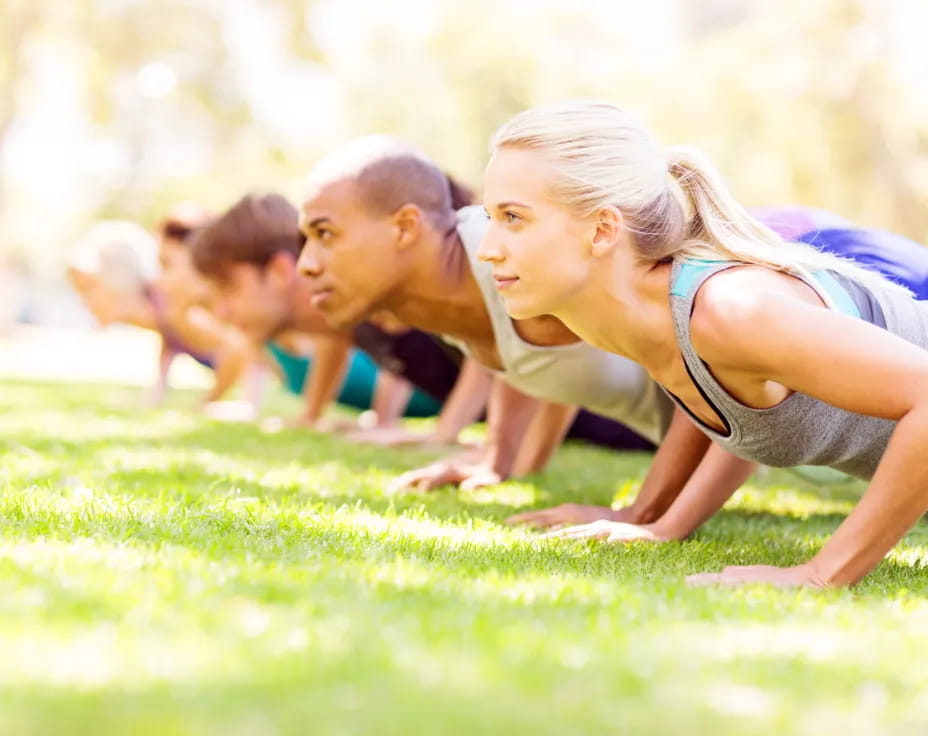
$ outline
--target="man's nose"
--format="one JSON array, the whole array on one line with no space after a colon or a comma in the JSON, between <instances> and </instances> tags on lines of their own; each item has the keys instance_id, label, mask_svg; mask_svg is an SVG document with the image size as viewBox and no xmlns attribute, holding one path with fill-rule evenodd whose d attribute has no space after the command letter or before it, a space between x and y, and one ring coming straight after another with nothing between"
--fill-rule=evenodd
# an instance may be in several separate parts
<instances>
[{"instance_id":1,"label":"man's nose","mask_svg":"<svg viewBox=\"0 0 928 736\"><path fill-rule=\"evenodd\" d=\"M320 275L322 271L322 266L311 245L307 242L304 246L299 257L297 264L297 269L301 276L308 278L316 277Z\"/></svg>"}]
</instances>

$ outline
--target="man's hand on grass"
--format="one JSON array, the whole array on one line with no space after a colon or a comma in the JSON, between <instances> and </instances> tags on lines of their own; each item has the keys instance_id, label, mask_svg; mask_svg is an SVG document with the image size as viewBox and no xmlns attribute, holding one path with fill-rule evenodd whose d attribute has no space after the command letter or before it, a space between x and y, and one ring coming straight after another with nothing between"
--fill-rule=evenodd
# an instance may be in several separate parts
<instances>
[{"instance_id":1,"label":"man's hand on grass","mask_svg":"<svg viewBox=\"0 0 928 736\"><path fill-rule=\"evenodd\" d=\"M407 492L428 492L444 485L457 485L463 490L468 491L497 484L505 480L502 476L484 463L462 460L442 460L421 468L406 472L395 479L388 487L388 493Z\"/></svg>"}]
</instances>

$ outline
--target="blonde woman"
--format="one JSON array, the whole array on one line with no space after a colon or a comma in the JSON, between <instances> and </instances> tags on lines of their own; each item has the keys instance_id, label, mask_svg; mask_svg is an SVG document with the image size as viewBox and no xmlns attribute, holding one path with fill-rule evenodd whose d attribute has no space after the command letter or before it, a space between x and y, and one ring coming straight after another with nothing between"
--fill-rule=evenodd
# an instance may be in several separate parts
<instances>
[{"instance_id":1,"label":"blonde woman","mask_svg":"<svg viewBox=\"0 0 928 736\"><path fill-rule=\"evenodd\" d=\"M200 303L199 280L190 266L185 243L192 233L206 221L198 216L195 220L180 213L166 220L159 229L160 244L141 226L125 221L104 221L96 224L74 247L69 267L69 278L87 307L102 327L119 322L157 331L161 341L157 379L150 397L151 404L163 401L171 364L178 355L187 354L214 372L214 384L203 399L207 406L220 399L240 378L255 355L244 335L232 326L223 323Z\"/></svg>"},{"instance_id":2,"label":"blonde woman","mask_svg":"<svg viewBox=\"0 0 928 736\"><path fill-rule=\"evenodd\" d=\"M642 489L641 505L661 510L647 527L606 520L555 532L567 538L658 539L685 536L720 507L746 475L752 461L777 466L826 465L871 481L865 496L833 536L809 562L789 568L767 566L735 567L691 578L698 583L766 582L780 585L837 586L855 583L871 571L928 508L928 468L922 456L928 437L928 306L877 274L801 243L787 242L751 217L732 197L708 165L693 151L663 148L636 118L613 106L596 102L569 102L529 110L504 125L494 137L485 182L485 205L491 221L479 256L493 265L496 284L511 316L520 320L551 313L587 342L640 363L677 404L673 422ZM662 488L663 498L648 497L651 488Z\"/></svg>"}]
</instances>

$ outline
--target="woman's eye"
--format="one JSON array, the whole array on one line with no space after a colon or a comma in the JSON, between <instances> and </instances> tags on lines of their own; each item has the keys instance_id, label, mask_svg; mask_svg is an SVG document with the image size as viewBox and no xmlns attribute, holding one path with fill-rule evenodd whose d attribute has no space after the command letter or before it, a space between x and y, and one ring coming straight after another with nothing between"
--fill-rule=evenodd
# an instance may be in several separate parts
<instances>
[{"instance_id":1,"label":"woman's eye","mask_svg":"<svg viewBox=\"0 0 928 736\"><path fill-rule=\"evenodd\" d=\"M518 215L510 211L505 211L504 216L508 224L514 224L521 219Z\"/></svg>"},{"instance_id":2,"label":"woman's eye","mask_svg":"<svg viewBox=\"0 0 928 736\"><path fill-rule=\"evenodd\" d=\"M332 239L333 233L332 231L322 228L317 230L316 234L318 239L323 242L326 242Z\"/></svg>"}]
</instances>

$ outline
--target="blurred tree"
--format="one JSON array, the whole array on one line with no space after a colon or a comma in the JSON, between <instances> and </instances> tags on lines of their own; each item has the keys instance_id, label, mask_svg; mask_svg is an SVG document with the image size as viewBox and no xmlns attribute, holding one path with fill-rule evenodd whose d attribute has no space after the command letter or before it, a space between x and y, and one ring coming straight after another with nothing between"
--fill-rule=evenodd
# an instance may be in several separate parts
<instances>
[{"instance_id":1,"label":"blurred tree","mask_svg":"<svg viewBox=\"0 0 928 736\"><path fill-rule=\"evenodd\" d=\"M55 267L74 232L95 216L129 216L149 223L180 198L220 208L249 188L274 188L294 196L314 159L347 137L374 131L390 131L416 142L466 182L479 184L490 134L506 118L529 106L559 97L601 97L642 112L666 143L692 143L715 159L738 196L751 205L794 202L823 206L864 222L928 240L928 165L923 152L928 136L928 92L911 69L914 58L928 66L928 49L910 40L903 55L898 36L917 14L920 0L832 0L759 3L749 0L573 0L474 0L464 5L446 0L409 0L390 4L358 0L0 0L0 231L40 268Z\"/></svg>"}]
</instances>

